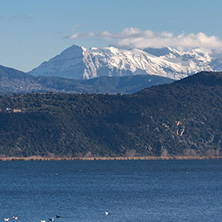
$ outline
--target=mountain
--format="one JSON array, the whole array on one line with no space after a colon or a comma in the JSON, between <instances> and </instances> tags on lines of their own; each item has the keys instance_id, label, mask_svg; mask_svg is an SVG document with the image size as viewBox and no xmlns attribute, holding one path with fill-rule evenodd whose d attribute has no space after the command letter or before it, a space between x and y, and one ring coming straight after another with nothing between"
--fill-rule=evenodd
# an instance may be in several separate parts
<instances>
[{"instance_id":1,"label":"mountain","mask_svg":"<svg viewBox=\"0 0 222 222\"><path fill-rule=\"evenodd\" d=\"M86 48L73 45L65 50L59 55L58 55L46 62L44 62L38 67L29 72L31 74L37 76L53 76L77 79L89 79L104 76L118 76L141 75L156 75L177 80L201 71L222 71L222 61L221 54L212 53L199 49L195 49L184 51L178 50L171 48L161 48L131 49L128 50L111 47L86 49Z\"/></svg>"},{"instance_id":2,"label":"mountain","mask_svg":"<svg viewBox=\"0 0 222 222\"><path fill-rule=\"evenodd\" d=\"M15 69L2 66L0 66L0 93L3 94L19 92L19 93L24 92L30 92L34 90L38 90L37 91L41 89L41 87L36 80L37 78L31 75Z\"/></svg>"},{"instance_id":3,"label":"mountain","mask_svg":"<svg viewBox=\"0 0 222 222\"><path fill-rule=\"evenodd\" d=\"M140 90L153 85L157 85L166 83L170 83L174 80L157 76L140 76L114 77L109 77L105 76L88 80L80 80L70 79L55 77L36 77L26 73L10 68L0 66L0 95L16 93L40 92L53 92L76 93L107 93L111 94L120 93L133 93Z\"/></svg>"},{"instance_id":4,"label":"mountain","mask_svg":"<svg viewBox=\"0 0 222 222\"><path fill-rule=\"evenodd\" d=\"M0 139L0 156L28 156L32 155L70 157L79 156L156 156L173 157L184 156L188 157L213 156L222 156L222 73L202 72L169 84L151 87L133 94L122 95L82 94L34 93L24 95L4 96L0 97Z\"/></svg>"}]
</instances>

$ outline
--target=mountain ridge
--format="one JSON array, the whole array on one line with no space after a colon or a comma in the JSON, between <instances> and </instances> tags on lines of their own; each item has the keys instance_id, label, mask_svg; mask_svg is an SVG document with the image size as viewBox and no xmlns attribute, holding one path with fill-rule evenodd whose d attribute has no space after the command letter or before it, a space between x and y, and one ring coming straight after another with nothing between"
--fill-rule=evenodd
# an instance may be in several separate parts
<instances>
[{"instance_id":1,"label":"mountain ridge","mask_svg":"<svg viewBox=\"0 0 222 222\"><path fill-rule=\"evenodd\" d=\"M58 55L43 63L29 72L31 74L37 76L57 76L77 79L89 79L102 76L125 76L142 74L149 75L157 75L177 80L201 71L222 71L222 60L220 54L212 53L201 49L181 50L170 48L171 47L159 48L131 49L122 49L113 47L95 48L87 49L84 47L73 45L66 49Z\"/></svg>"}]
</instances>

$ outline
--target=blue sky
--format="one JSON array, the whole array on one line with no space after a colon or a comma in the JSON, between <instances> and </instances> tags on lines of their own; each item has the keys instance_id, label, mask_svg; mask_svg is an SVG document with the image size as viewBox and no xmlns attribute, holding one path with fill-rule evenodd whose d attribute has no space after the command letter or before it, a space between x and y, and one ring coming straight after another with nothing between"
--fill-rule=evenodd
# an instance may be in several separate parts
<instances>
[{"instance_id":1,"label":"blue sky","mask_svg":"<svg viewBox=\"0 0 222 222\"><path fill-rule=\"evenodd\" d=\"M42 62L51 58L73 44L88 47L102 47L112 45L125 48L136 47L147 47L151 46L158 47L165 46L182 47L205 47L209 49L221 48L222 44L222 28L221 30L222 16L221 12L222 6L222 0L115 0L12 0L0 0L0 25L1 29L0 42L0 64L6 66L15 68L24 71L28 71L37 66Z\"/></svg>"}]
</instances>

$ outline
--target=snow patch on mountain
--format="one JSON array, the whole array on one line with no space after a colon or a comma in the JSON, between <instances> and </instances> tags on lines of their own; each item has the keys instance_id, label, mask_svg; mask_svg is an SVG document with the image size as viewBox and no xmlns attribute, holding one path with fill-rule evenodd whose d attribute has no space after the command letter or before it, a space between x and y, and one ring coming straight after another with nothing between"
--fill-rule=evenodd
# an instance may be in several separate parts
<instances>
[{"instance_id":1,"label":"snow patch on mountain","mask_svg":"<svg viewBox=\"0 0 222 222\"><path fill-rule=\"evenodd\" d=\"M89 79L102 76L118 76L139 75L143 74L156 75L166 77L173 79L180 79L201 71L222 71L222 58L221 54L213 54L200 49L195 49L183 51L167 47L158 49L153 48L139 49L131 49L129 50L112 47L86 49L86 48L73 45L47 62L43 62L40 66L32 70L30 73L37 76L57 76L78 79Z\"/></svg>"}]
</instances>

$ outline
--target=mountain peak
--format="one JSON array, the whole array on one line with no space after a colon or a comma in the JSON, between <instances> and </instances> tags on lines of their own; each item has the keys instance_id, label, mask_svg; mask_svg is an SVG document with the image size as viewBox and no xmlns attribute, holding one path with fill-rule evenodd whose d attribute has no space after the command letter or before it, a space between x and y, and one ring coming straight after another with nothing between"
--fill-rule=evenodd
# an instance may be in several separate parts
<instances>
[{"instance_id":1,"label":"mountain peak","mask_svg":"<svg viewBox=\"0 0 222 222\"><path fill-rule=\"evenodd\" d=\"M74 45L73 45L61 53L48 61L43 63L38 67L32 70L30 73L36 76L54 76L77 79L89 79L102 76L118 76L141 75L145 74L166 77L177 80L201 71L221 71L222 67L222 58L213 57L209 52L199 49L195 49L187 51L183 51L167 47L159 48L133 49L121 49L113 47L95 48L88 49Z\"/></svg>"}]
</instances>

